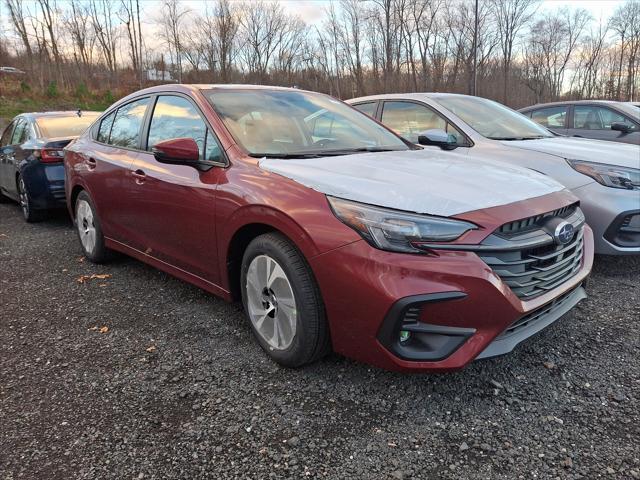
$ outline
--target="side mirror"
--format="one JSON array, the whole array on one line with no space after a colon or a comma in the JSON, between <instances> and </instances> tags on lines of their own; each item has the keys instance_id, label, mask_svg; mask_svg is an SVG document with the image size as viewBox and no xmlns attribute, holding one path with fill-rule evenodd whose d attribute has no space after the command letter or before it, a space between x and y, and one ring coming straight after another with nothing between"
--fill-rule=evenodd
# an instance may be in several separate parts
<instances>
[{"instance_id":1,"label":"side mirror","mask_svg":"<svg viewBox=\"0 0 640 480\"><path fill-rule=\"evenodd\" d=\"M196 166L199 162L199 149L197 144L193 138L176 138L160 142L156 144L152 147L152 151L156 160L161 163L191 165Z\"/></svg>"},{"instance_id":2,"label":"side mirror","mask_svg":"<svg viewBox=\"0 0 640 480\"><path fill-rule=\"evenodd\" d=\"M418 134L418 142L420 145L431 146L437 146L444 150L452 150L458 147L456 137L440 129L431 129Z\"/></svg>"},{"instance_id":3,"label":"side mirror","mask_svg":"<svg viewBox=\"0 0 640 480\"><path fill-rule=\"evenodd\" d=\"M623 133L629 133L632 129L633 128L629 125L621 122L616 122L612 123L610 128L615 131L619 131Z\"/></svg>"}]
</instances>

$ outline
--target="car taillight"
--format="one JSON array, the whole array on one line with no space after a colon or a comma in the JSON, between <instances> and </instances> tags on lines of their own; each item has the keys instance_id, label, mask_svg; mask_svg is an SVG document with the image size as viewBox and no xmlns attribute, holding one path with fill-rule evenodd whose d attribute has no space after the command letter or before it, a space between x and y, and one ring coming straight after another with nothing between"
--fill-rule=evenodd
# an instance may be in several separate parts
<instances>
[{"instance_id":1,"label":"car taillight","mask_svg":"<svg viewBox=\"0 0 640 480\"><path fill-rule=\"evenodd\" d=\"M43 163L59 163L63 161L64 155L64 151L56 149L44 149L40 151L40 161Z\"/></svg>"}]
</instances>

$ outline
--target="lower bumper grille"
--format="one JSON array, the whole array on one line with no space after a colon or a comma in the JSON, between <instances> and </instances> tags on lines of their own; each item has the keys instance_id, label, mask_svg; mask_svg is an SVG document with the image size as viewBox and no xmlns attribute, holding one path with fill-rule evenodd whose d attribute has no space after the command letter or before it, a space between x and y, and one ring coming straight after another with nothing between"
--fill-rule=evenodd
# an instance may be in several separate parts
<instances>
[{"instance_id":1,"label":"lower bumper grille","mask_svg":"<svg viewBox=\"0 0 640 480\"><path fill-rule=\"evenodd\" d=\"M548 326L570 311L576 304L587 296L582 286L578 286L570 291L558 297L551 302L525 315L514 322L503 332L490 343L485 350L478 355L477 359L487 358L508 353L520 343Z\"/></svg>"},{"instance_id":2,"label":"lower bumper grille","mask_svg":"<svg viewBox=\"0 0 640 480\"><path fill-rule=\"evenodd\" d=\"M558 297L551 302L538 309L523 316L511 324L498 338L508 336L521 330L535 325L539 321L543 319L555 311L559 309L570 299L577 289L582 287L577 287L572 290Z\"/></svg>"}]
</instances>

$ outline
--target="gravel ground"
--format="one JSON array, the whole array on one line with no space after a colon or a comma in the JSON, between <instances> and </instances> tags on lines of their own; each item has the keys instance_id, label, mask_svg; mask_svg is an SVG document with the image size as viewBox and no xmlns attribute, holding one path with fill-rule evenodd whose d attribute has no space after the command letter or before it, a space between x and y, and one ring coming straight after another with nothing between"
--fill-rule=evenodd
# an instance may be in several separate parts
<instances>
[{"instance_id":1,"label":"gravel ground","mask_svg":"<svg viewBox=\"0 0 640 480\"><path fill-rule=\"evenodd\" d=\"M640 334L640 258L597 258L588 298L572 313L507 356L475 363L460 373L441 375L405 375L386 372L334 356L300 370L284 370L268 360L255 343L238 305L229 305L189 285L131 259L122 258L104 267L83 263L74 230L63 214L36 226L23 223L17 205L0 206L0 478L69 479L74 478L157 479L178 478L333 478L393 479L640 478Z\"/></svg>"}]
</instances>

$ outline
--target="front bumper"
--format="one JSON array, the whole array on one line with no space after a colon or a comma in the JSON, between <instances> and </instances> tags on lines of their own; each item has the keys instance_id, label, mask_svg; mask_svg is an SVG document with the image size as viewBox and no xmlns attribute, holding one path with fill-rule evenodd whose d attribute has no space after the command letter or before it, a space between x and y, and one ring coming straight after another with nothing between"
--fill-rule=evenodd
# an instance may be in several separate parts
<instances>
[{"instance_id":1,"label":"front bumper","mask_svg":"<svg viewBox=\"0 0 640 480\"><path fill-rule=\"evenodd\" d=\"M595 253L609 255L640 254L640 231L636 233L624 225L629 221L633 227L640 216L640 191L610 188L594 182L571 191L580 198L580 205L586 217L588 225L593 229L595 245Z\"/></svg>"},{"instance_id":2,"label":"front bumper","mask_svg":"<svg viewBox=\"0 0 640 480\"><path fill-rule=\"evenodd\" d=\"M475 253L463 251L439 251L433 256L400 254L376 250L363 241L358 241L311 259L310 263L318 281L325 303L335 351L356 360L397 371L447 371L460 369L475 359L507 353L519 343L558 319L586 295L581 286L591 269L593 260L593 235L590 227L584 226L584 248L581 266L574 276L547 293L525 301L517 297L511 290ZM399 320L417 300L420 307L409 312L421 332L411 332L417 336L422 335L427 347L421 344L417 355L408 348L402 348L398 331ZM547 309L545 314L510 333L508 329L527 316L531 319Z\"/></svg>"}]
</instances>

